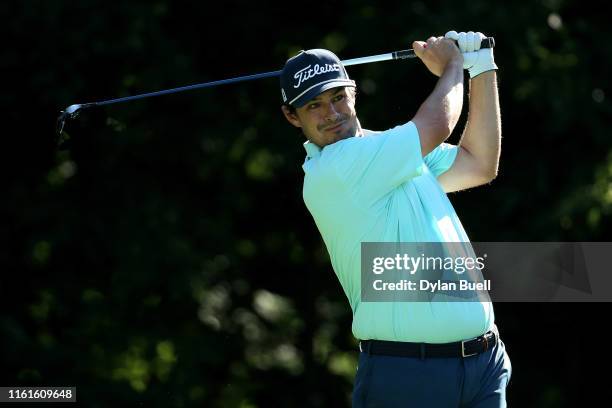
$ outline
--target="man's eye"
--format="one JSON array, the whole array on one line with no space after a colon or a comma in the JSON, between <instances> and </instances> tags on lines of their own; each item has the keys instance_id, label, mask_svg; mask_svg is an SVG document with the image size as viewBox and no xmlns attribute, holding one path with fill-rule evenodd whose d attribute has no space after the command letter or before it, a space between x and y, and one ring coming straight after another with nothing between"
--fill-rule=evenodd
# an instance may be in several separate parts
<instances>
[{"instance_id":1,"label":"man's eye","mask_svg":"<svg viewBox=\"0 0 612 408\"><path fill-rule=\"evenodd\" d=\"M319 105L315 103L314 104L310 104L308 107L308 109L316 109Z\"/></svg>"},{"instance_id":2,"label":"man's eye","mask_svg":"<svg viewBox=\"0 0 612 408\"><path fill-rule=\"evenodd\" d=\"M337 95L334 99L335 101L339 101L343 99L344 99L345 95L343 94L339 94L341 95Z\"/></svg>"}]
</instances>

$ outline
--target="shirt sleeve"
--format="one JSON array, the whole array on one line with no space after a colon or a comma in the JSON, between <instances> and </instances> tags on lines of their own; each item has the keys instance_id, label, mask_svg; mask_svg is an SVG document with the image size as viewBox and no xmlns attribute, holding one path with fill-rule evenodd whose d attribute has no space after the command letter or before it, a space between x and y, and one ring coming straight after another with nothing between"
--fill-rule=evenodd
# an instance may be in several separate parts
<instances>
[{"instance_id":1,"label":"shirt sleeve","mask_svg":"<svg viewBox=\"0 0 612 408\"><path fill-rule=\"evenodd\" d=\"M332 154L328 158L332 160L340 179L351 192L357 195L357 199L367 201L371 203L381 198L410 179L421 175L423 170L423 162L418 131L416 127L411 121L405 124L383 132L370 134L361 137L347 139L329 146Z\"/></svg>"},{"instance_id":2,"label":"shirt sleeve","mask_svg":"<svg viewBox=\"0 0 612 408\"><path fill-rule=\"evenodd\" d=\"M458 146L446 143L442 143L432 151L424 157L424 161L432 174L437 177L448 170L454 162L458 152Z\"/></svg>"}]
</instances>

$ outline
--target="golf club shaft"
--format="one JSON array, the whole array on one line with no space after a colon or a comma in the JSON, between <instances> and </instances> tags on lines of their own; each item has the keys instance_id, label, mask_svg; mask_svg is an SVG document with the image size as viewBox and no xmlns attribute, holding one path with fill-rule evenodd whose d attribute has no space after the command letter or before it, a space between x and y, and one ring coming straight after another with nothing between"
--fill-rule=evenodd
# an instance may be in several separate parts
<instances>
[{"instance_id":1,"label":"golf club shaft","mask_svg":"<svg viewBox=\"0 0 612 408\"><path fill-rule=\"evenodd\" d=\"M231 83L272 77L280 75L281 71L274 71L226 79L191 85L159 91L136 95L123 97L109 100L91 103L94 105L99 106L123 102L150 97L170 94L185 91L210 87Z\"/></svg>"},{"instance_id":2,"label":"golf club shaft","mask_svg":"<svg viewBox=\"0 0 612 408\"><path fill-rule=\"evenodd\" d=\"M191 85L159 91L107 100L93 103L95 105L99 106L123 102L150 97L157 96L210 87L237 82L280 76L282 70L261 73L226 79ZM343 66L348 66L376 62L398 59L413 58L417 57L412 49L397 51L389 53L365 57L358 58L342 61Z\"/></svg>"},{"instance_id":3,"label":"golf club shaft","mask_svg":"<svg viewBox=\"0 0 612 408\"><path fill-rule=\"evenodd\" d=\"M96 102L81 104L79 107L100 106L130 101L149 97L158 96L181 92L190 90L199 89L232 83L279 76L282 70L268 72L209 82L191 85L159 91ZM357 58L342 61L342 64L346 66L400 59L415 58L416 56L413 49L408 49L389 53ZM488 37L483 40L481 44L481 48L494 48L494 37Z\"/></svg>"}]
</instances>

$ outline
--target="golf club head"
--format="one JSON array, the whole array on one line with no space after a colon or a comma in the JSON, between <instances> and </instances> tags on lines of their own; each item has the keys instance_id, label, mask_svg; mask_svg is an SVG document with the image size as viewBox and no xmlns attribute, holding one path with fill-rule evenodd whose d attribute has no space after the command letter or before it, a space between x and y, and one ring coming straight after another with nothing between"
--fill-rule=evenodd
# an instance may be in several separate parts
<instances>
[{"instance_id":1,"label":"golf club head","mask_svg":"<svg viewBox=\"0 0 612 408\"><path fill-rule=\"evenodd\" d=\"M56 138L57 146L61 147L68 141L70 137L64 133L65 124L67 120L76 118L79 114L82 109L90 106L94 104L75 104L68 106L65 110L61 111L56 123Z\"/></svg>"}]
</instances>

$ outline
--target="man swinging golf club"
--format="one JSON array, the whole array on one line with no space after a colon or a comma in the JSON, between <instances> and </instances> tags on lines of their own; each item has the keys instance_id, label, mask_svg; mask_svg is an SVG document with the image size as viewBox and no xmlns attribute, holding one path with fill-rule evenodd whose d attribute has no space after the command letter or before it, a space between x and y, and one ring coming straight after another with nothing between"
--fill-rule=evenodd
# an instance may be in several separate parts
<instances>
[{"instance_id":1,"label":"man swinging golf club","mask_svg":"<svg viewBox=\"0 0 612 408\"><path fill-rule=\"evenodd\" d=\"M353 394L353 407L506 407L505 390L511 376L511 363L495 324L492 302L366 302L361 299L360 247L362 242L469 242L466 232L445 193L458 191L490 182L497 174L500 151L501 127L493 48L480 49L483 33L450 31L443 37L431 37L426 42L416 41L412 45L417 56L438 79L434 88L410 121L383 131L372 131L362 128L356 113L356 86L337 57L328 50L316 49L301 52L287 61L280 78L283 114L292 125L301 129L306 137L303 196L327 247L334 270L350 303L353 314L353 334L360 342L360 353ZM468 69L470 77L469 115L460 142L455 146L445 142L456 125L463 108L463 68ZM398 92L410 92L410 83Z\"/></svg>"}]
</instances>

